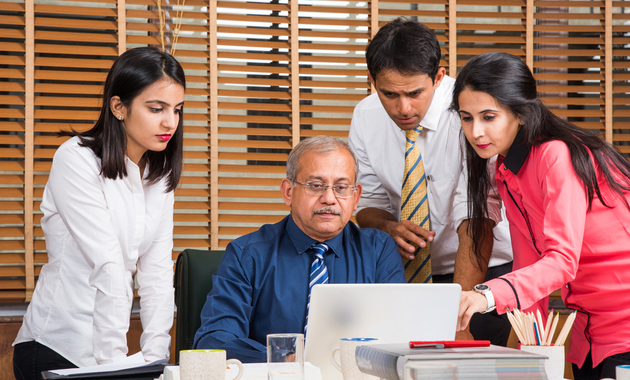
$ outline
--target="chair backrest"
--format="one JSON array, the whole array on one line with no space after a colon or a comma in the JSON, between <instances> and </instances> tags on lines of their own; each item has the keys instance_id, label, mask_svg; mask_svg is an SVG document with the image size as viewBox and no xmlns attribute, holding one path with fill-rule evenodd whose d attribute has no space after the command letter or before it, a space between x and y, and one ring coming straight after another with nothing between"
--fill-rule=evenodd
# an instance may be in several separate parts
<instances>
[{"instance_id":1,"label":"chair backrest","mask_svg":"<svg viewBox=\"0 0 630 380\"><path fill-rule=\"evenodd\" d=\"M217 270L223 255L224 251L217 251L186 249L178 256L175 273L175 301L177 308L175 354L175 363L179 363L179 351L192 348L195 333L201 325L200 314L208 294L212 288L212 276Z\"/></svg>"}]
</instances>

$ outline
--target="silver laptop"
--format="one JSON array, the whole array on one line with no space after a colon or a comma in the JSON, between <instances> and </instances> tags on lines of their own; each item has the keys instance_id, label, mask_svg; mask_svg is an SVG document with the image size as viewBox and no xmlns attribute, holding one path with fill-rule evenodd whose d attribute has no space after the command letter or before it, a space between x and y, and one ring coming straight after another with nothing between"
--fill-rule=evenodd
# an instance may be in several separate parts
<instances>
[{"instance_id":1,"label":"silver laptop","mask_svg":"<svg viewBox=\"0 0 630 380\"><path fill-rule=\"evenodd\" d=\"M330 362L331 351L338 346L340 338L379 338L378 343L407 343L413 340L433 341L438 340L454 340L460 299L461 287L457 284L325 284L314 286L311 293L305 349L305 360L320 368L323 380L343 380L342 374Z\"/></svg>"}]
</instances>

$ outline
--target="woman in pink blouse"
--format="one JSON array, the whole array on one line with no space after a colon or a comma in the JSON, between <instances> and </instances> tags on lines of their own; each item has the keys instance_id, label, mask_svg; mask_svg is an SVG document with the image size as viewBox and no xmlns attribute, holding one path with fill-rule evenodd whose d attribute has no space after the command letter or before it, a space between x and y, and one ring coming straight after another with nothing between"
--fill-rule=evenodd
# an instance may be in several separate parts
<instances>
[{"instance_id":1,"label":"woman in pink blouse","mask_svg":"<svg viewBox=\"0 0 630 380\"><path fill-rule=\"evenodd\" d=\"M481 245L490 241L491 229L486 228L488 219L486 201L491 175L495 175L499 194L506 208L514 252L514 272L475 287L475 291L463 292L460 306L458 329L464 329L474 312L487 312L495 307L500 314L510 310L530 308L560 287L565 305L578 311L571 337L571 344L567 359L572 362L575 379L615 378L615 366L630 363L630 163L617 150L590 131L586 131L552 114L537 97L536 82L528 67L517 57L502 53L486 53L471 59L461 71L455 84L452 108L459 113L467 140L468 196L472 203L469 209L470 233L476 237L474 251L479 256ZM497 166L487 170L487 159L498 154Z\"/></svg>"}]
</instances>

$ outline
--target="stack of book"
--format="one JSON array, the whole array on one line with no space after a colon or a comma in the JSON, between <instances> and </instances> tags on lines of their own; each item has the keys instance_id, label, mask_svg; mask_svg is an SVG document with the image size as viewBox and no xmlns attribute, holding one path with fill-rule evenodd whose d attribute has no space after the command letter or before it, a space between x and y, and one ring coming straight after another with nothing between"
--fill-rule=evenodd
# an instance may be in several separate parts
<instances>
[{"instance_id":1,"label":"stack of book","mask_svg":"<svg viewBox=\"0 0 630 380\"><path fill-rule=\"evenodd\" d=\"M419 348L411 349L408 344L376 344L357 347L356 352L357 365L361 371L388 380L403 380L405 364L409 361L423 361L430 363L457 364L458 379L485 380L493 379L526 380L538 379L547 380L544 361L548 357L517 350L498 346L459 348Z\"/></svg>"}]
</instances>

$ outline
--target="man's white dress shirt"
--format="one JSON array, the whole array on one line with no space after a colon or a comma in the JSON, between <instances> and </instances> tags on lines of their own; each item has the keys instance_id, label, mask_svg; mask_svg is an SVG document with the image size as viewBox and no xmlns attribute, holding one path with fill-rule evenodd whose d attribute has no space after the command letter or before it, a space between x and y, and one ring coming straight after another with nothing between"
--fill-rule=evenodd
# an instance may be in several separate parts
<instances>
[{"instance_id":1,"label":"man's white dress shirt","mask_svg":"<svg viewBox=\"0 0 630 380\"><path fill-rule=\"evenodd\" d=\"M464 147L464 138L458 114L449 111L455 79L445 76L435 93L430 107L420 124L423 129L416 141L422 155L427 183L431 229L437 233L431 247L432 272L436 275L453 273L456 255L459 243L457 228L467 217L467 189ZM405 132L398 127L386 112L379 99L376 92L361 101L354 109L349 136L349 145L358 158L359 166L358 182L364 187L357 211L370 207L381 209L389 212L399 220L404 166ZM494 229L495 238L493 251L489 266L493 267L512 261L512 253L508 225L504 218L501 200L492 190L488 208L491 219L498 223ZM494 175L491 179L494 187Z\"/></svg>"},{"instance_id":2,"label":"man's white dress shirt","mask_svg":"<svg viewBox=\"0 0 630 380\"><path fill-rule=\"evenodd\" d=\"M78 146L78 138L74 137L59 147L55 155L41 205L43 216L41 223L45 236L49 262L43 266L33 296L14 344L34 340L52 349L79 367L101 364L119 360L127 355L126 334L128 330L134 294L134 276L137 272L143 330L140 343L145 359L154 360L169 357L170 341L169 331L172 327L174 308L172 246L174 193L166 191L165 179L152 185L141 179L138 166L126 158L127 178L113 180L104 178L100 173L100 161L89 148Z\"/></svg>"}]
</instances>

